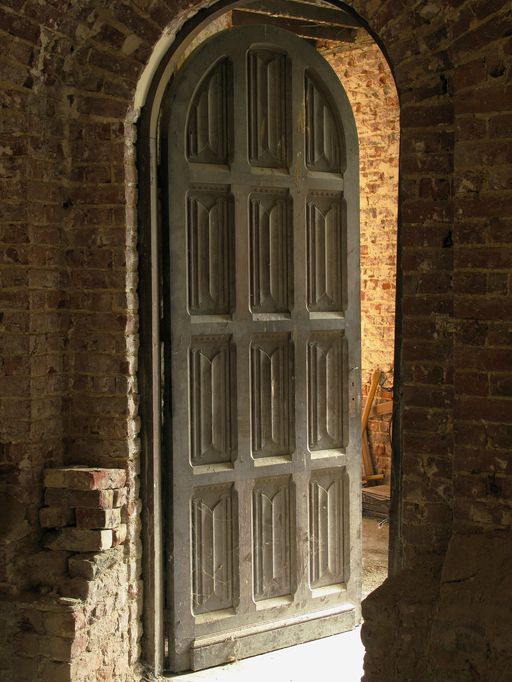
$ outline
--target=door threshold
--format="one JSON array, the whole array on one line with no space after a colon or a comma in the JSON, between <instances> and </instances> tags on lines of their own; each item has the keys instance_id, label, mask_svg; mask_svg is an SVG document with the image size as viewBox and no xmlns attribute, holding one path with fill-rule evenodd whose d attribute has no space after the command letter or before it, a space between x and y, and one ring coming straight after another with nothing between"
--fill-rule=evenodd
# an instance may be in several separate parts
<instances>
[{"instance_id":1,"label":"door threshold","mask_svg":"<svg viewBox=\"0 0 512 682\"><path fill-rule=\"evenodd\" d=\"M264 679L280 682L310 682L315 679L320 679L324 682L360 682L363 672L364 648L360 638L360 626L350 631L278 650L220 666L190 673L172 674L158 678L158 682L168 682L172 680L179 682L260 682Z\"/></svg>"}]
</instances>

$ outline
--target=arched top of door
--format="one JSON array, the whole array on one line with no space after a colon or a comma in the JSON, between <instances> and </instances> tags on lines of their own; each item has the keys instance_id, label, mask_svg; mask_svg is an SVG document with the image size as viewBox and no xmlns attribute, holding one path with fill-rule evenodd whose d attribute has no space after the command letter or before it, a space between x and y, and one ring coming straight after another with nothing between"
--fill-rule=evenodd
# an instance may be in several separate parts
<instances>
[{"instance_id":1,"label":"arched top of door","mask_svg":"<svg viewBox=\"0 0 512 682\"><path fill-rule=\"evenodd\" d=\"M162 108L161 125L172 125L174 133L186 135L183 145L189 162L229 163L232 143L229 132L236 102L233 98L234 61L240 56L249 80L268 76L268 87L275 90L276 101L282 99L285 107L292 78L300 81L300 88L293 88L304 93L306 120L294 121L293 125L301 127L305 138L305 164L310 171L345 173L349 164L353 170L358 168L358 149L357 132L351 105L339 79L325 59L306 41L283 29L263 24L232 28L218 33L200 45L170 79ZM225 121L217 121L220 130L227 131L217 136L214 144L199 139L196 124L198 115L205 115L214 92L219 97L217 117L225 117ZM292 159L287 157L285 143L275 150L269 149L254 163L263 167L292 168ZM250 156L258 157L257 142L249 137ZM318 125L313 124L322 121L322 141L318 135ZM275 115L288 119L288 113L283 110ZM204 74L199 78L189 75L198 73ZM256 99L250 107L259 107Z\"/></svg>"},{"instance_id":2,"label":"arched top of door","mask_svg":"<svg viewBox=\"0 0 512 682\"><path fill-rule=\"evenodd\" d=\"M200 3L197 13L183 23L177 16L176 26L169 26L156 44L144 70L138 81L133 102L134 120L140 117L142 126L152 135L156 129L158 117L164 92L169 80L179 67L185 56L190 45L212 21L243 4L232 0L219 0L210 4L205 2ZM337 0L327 0L334 8L341 9L352 16L372 37L379 46L387 60L393 73L393 68L381 39L375 33L364 19L348 4ZM312 52L317 52L312 48Z\"/></svg>"}]
</instances>

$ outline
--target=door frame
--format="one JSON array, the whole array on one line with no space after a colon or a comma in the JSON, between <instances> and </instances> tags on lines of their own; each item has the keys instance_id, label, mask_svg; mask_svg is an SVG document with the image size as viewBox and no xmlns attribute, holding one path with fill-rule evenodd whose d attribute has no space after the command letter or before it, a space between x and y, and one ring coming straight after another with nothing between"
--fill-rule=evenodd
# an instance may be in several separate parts
<instances>
[{"instance_id":1,"label":"door frame","mask_svg":"<svg viewBox=\"0 0 512 682\"><path fill-rule=\"evenodd\" d=\"M163 672L165 665L165 588L164 571L166 548L164 544L164 522L162 508L163 478L162 473L166 465L162 444L161 402L162 370L161 356L162 342L161 328L162 274L161 222L158 125L162 103L167 83L183 59L189 45L208 23L224 14L230 6L238 4L232 0L219 0L213 7L200 11L181 28L169 46L169 37L157 46L140 81L135 100L135 109L141 108L137 124L136 150L138 186L145 188L138 193L137 208L139 271L139 328L138 391L140 398L139 411L141 423L141 465L140 469L142 510L141 510L143 598L143 658L157 675Z\"/></svg>"},{"instance_id":2,"label":"door frame","mask_svg":"<svg viewBox=\"0 0 512 682\"><path fill-rule=\"evenodd\" d=\"M239 0L218 0L208 7L201 9L181 26L175 35L166 32L157 44L139 81L132 111L129 117L136 127L135 155L139 189L136 208L136 219L138 238L137 248L139 259L139 324L138 383L141 449L140 461L141 533L142 538L143 622L142 657L156 675L165 669L165 642L164 638L165 606L165 590L164 571L167 549L164 544L164 519L162 507L163 481L162 473L167 463L162 447L161 403L162 369L161 357L162 337L161 331L162 269L160 190L161 185L158 167L159 152L157 134L159 117L164 93L169 79L182 62L192 41L208 24L236 6L242 4ZM394 417L392 496L392 511L393 524L390 548L390 572L396 573L402 564L401 531L401 468L400 411L396 410ZM383 43L367 23L351 7L340 0L327 0L354 16L379 45L393 72L393 68ZM395 373L399 372L400 344L395 342ZM397 272L397 302L400 298L400 279ZM397 305L397 330L399 330L399 309Z\"/></svg>"}]
</instances>

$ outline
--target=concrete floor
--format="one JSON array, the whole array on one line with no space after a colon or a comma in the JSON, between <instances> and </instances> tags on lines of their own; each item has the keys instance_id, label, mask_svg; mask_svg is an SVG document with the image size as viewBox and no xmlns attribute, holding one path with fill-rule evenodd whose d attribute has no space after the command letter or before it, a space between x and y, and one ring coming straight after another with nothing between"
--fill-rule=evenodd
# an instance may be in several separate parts
<instances>
[{"instance_id":1,"label":"concrete floor","mask_svg":"<svg viewBox=\"0 0 512 682\"><path fill-rule=\"evenodd\" d=\"M180 682L260 682L265 679L269 682L360 682L363 672L364 649L360 637L360 627L352 631L242 660L231 664L193 673L169 676L159 679ZM381 584L387 576L389 525L379 528L379 520L363 517L363 598Z\"/></svg>"}]
</instances>

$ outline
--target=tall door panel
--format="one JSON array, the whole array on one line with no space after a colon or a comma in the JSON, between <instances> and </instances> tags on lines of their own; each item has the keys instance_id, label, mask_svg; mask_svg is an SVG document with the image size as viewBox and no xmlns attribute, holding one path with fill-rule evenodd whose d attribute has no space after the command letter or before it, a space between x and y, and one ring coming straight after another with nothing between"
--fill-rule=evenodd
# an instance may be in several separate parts
<instances>
[{"instance_id":1,"label":"tall door panel","mask_svg":"<svg viewBox=\"0 0 512 682\"><path fill-rule=\"evenodd\" d=\"M360 563L359 319L357 141L351 110L339 81L315 50L292 34L270 27L243 27L220 33L197 50L170 82L162 115L162 161L167 171L164 226L167 238L164 319L170 341L163 348L169 399L164 406L168 493L163 501L167 520L167 636L170 668L175 671L198 669L350 629L359 621Z\"/></svg>"}]
</instances>

